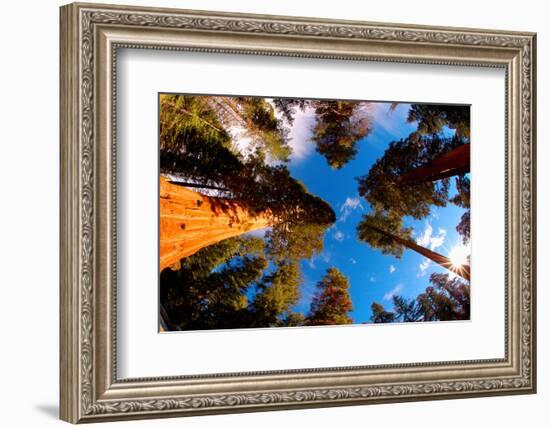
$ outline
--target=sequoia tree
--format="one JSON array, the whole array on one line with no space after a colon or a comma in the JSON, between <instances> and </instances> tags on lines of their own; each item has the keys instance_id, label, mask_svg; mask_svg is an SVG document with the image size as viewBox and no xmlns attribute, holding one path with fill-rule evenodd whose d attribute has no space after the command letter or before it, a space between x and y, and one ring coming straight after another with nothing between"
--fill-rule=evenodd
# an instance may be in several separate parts
<instances>
[{"instance_id":1,"label":"sequoia tree","mask_svg":"<svg viewBox=\"0 0 550 427\"><path fill-rule=\"evenodd\" d=\"M470 144L466 143L458 146L421 166L412 169L399 177L400 184L417 184L427 182L431 182L454 176L463 176L470 171Z\"/></svg>"},{"instance_id":2,"label":"sequoia tree","mask_svg":"<svg viewBox=\"0 0 550 427\"><path fill-rule=\"evenodd\" d=\"M444 206L448 202L449 178L453 176L460 178L469 172L470 162L470 109L466 106L411 104L408 115L407 121L417 123L417 129L406 138L390 143L383 156L374 163L367 175L358 178L359 192L372 206L393 211L401 216L411 216L417 219L427 216L431 206ZM445 132L445 128L455 130L452 136Z\"/></svg>"},{"instance_id":3,"label":"sequoia tree","mask_svg":"<svg viewBox=\"0 0 550 427\"><path fill-rule=\"evenodd\" d=\"M432 207L444 207L450 202L466 210L457 226L457 230L466 244L470 237L470 223L469 201L470 181L468 175L470 169L469 118L469 107L436 105L413 104L409 110L408 121L417 123L417 130L406 138L390 143L383 156L377 160L366 175L358 178L359 192L373 208L373 212L365 216L357 231L364 235L359 239L369 242L374 247L381 247L384 253L401 253L403 247L408 247L447 267L452 266L447 258L414 244L410 239L412 230L402 230L402 219L408 216L418 220L429 216ZM455 177L457 195L450 197L450 177ZM469 278L469 267L463 266L457 274ZM444 128L455 130L454 135L449 137ZM376 223L383 221L382 227L376 227ZM406 238L398 245L398 238Z\"/></svg>"},{"instance_id":4,"label":"sequoia tree","mask_svg":"<svg viewBox=\"0 0 550 427\"><path fill-rule=\"evenodd\" d=\"M448 201L449 185L448 178L433 181L429 180L421 180L413 182L403 182L403 177L416 168L421 167L443 153L447 152L460 145L460 141L455 138L445 139L429 136L416 140L410 137L390 143L383 156L377 160L366 175L358 178L359 193L374 208L383 209L400 216L410 216L416 219L420 219L428 216L432 206L444 207Z\"/></svg>"},{"instance_id":5,"label":"sequoia tree","mask_svg":"<svg viewBox=\"0 0 550 427\"><path fill-rule=\"evenodd\" d=\"M335 216L331 207L321 199L309 193L303 184L292 178L285 164L272 164L266 161L266 154L260 149L245 156L237 150L226 127L227 118L221 118L211 104L221 104L220 100L205 100L201 97L167 95L161 98L161 147L160 158L161 172L174 181L171 186L161 178L161 189L170 188L168 198L161 202L161 230L170 230L170 234L162 235L161 239L170 245L170 258L162 266L169 265L178 258L177 248L181 249L180 258L195 252L186 252L187 243L202 233L210 238L204 240L204 245L260 227L273 226L271 235L281 241L293 238L296 245L304 246L299 237L308 235L310 247L307 253L312 254L322 248L322 237L325 229L334 222ZM267 130L275 127L269 115L263 114L272 107L255 99L238 99L223 101L225 108L233 110L255 126L252 130L265 136ZM199 196L176 189L175 185L200 190L203 194ZM189 208L189 200L197 205ZM163 220L168 225L162 229ZM176 201L180 194L182 202ZM212 223L213 216L218 219ZM196 246L195 251L202 247Z\"/></svg>"},{"instance_id":6,"label":"sequoia tree","mask_svg":"<svg viewBox=\"0 0 550 427\"><path fill-rule=\"evenodd\" d=\"M386 213L380 210L376 210L364 215L357 227L357 233L360 240L369 243L371 247L379 249L385 254L391 254L398 258L401 257L405 248L410 249L451 271L467 280L470 279L470 265L454 265L450 258L447 257L415 243L412 239L412 229L403 227L402 222L402 218L392 212Z\"/></svg>"},{"instance_id":7,"label":"sequoia tree","mask_svg":"<svg viewBox=\"0 0 550 427\"><path fill-rule=\"evenodd\" d=\"M170 266L176 266L180 259L194 254L203 248L225 239L243 234L250 231L264 228L273 225L275 220L268 212L251 216L248 211L229 199L218 198L205 196L176 183L171 183L166 178L160 177L160 219L159 223L160 239L160 270Z\"/></svg>"},{"instance_id":8,"label":"sequoia tree","mask_svg":"<svg viewBox=\"0 0 550 427\"><path fill-rule=\"evenodd\" d=\"M352 310L352 302L349 293L349 280L336 268L333 267L328 269L325 275L317 284L316 289L306 321L306 325L331 325L350 324L353 322L348 313Z\"/></svg>"}]
</instances>

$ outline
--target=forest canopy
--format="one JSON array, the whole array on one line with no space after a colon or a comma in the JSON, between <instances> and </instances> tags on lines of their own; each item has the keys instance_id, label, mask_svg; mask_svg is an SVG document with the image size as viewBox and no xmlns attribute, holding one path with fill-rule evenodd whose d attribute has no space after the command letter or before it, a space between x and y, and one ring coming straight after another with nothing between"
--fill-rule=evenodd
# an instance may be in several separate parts
<instances>
[{"instance_id":1,"label":"forest canopy","mask_svg":"<svg viewBox=\"0 0 550 427\"><path fill-rule=\"evenodd\" d=\"M469 106L405 104L406 112L394 112L399 105L362 101L161 94L159 123L160 200L160 295L161 327L165 330L194 330L286 326L317 326L355 324L359 315L367 323L458 320L469 318L469 255L462 262L434 250L439 246L419 240L418 221L430 221L432 214L450 206L461 215L454 226L463 246L470 243ZM373 262L388 263L390 259L404 260L409 252L434 265L428 281L414 298L393 293L388 311L371 290L368 298L355 296L373 283L368 274ZM399 138L381 134L379 106L386 105L386 114L401 120ZM328 177L347 177L350 170L355 171L346 187L334 186ZM356 253L364 254L362 279L349 269L357 264ZM368 140L372 138L386 141L381 155ZM310 157L301 163L295 153L297 146ZM423 278L419 274L409 288L420 289ZM353 247L356 252L336 251L335 245Z\"/></svg>"}]
</instances>

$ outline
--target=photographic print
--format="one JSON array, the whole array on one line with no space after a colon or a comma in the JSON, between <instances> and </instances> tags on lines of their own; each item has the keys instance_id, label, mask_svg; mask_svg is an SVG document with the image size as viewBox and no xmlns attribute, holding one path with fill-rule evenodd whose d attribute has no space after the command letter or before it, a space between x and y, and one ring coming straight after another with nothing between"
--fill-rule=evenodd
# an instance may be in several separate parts
<instances>
[{"instance_id":1,"label":"photographic print","mask_svg":"<svg viewBox=\"0 0 550 427\"><path fill-rule=\"evenodd\" d=\"M312 99L159 93L159 323L160 331L176 331L470 320L470 106L463 105L324 99Z\"/></svg>"},{"instance_id":2,"label":"photographic print","mask_svg":"<svg viewBox=\"0 0 550 427\"><path fill-rule=\"evenodd\" d=\"M205 415L537 393L536 125L537 37L533 32L414 25L175 9L73 3L60 10L60 232L59 263L60 419L73 423ZM473 303L470 297L470 276L474 277Z\"/></svg>"}]
</instances>

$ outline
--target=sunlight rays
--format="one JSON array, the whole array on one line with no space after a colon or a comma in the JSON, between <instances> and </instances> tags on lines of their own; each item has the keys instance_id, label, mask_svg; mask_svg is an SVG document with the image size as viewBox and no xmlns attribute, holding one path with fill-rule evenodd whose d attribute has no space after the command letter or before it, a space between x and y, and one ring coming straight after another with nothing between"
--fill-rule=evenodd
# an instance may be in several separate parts
<instances>
[{"instance_id":1,"label":"sunlight rays","mask_svg":"<svg viewBox=\"0 0 550 427\"><path fill-rule=\"evenodd\" d=\"M453 247L449 252L448 256L450 259L453 267L458 268L465 265L469 265L469 261L470 247L460 244Z\"/></svg>"},{"instance_id":2,"label":"sunlight rays","mask_svg":"<svg viewBox=\"0 0 550 427\"><path fill-rule=\"evenodd\" d=\"M454 278L460 276L464 278L466 272L468 277L467 280L469 280L470 266L470 256L471 250L470 245L463 245L462 243L458 243L450 249L447 256L450 260L450 266L448 267L451 272L451 277Z\"/></svg>"}]
</instances>

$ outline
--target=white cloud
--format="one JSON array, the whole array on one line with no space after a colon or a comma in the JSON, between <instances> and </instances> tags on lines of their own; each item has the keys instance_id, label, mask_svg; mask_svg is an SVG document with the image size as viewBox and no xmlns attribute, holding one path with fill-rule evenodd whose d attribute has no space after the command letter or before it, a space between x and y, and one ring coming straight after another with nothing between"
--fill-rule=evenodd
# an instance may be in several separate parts
<instances>
[{"instance_id":1,"label":"white cloud","mask_svg":"<svg viewBox=\"0 0 550 427\"><path fill-rule=\"evenodd\" d=\"M370 276L369 278L369 282L373 283L376 282L376 278L374 276Z\"/></svg>"},{"instance_id":2,"label":"white cloud","mask_svg":"<svg viewBox=\"0 0 550 427\"><path fill-rule=\"evenodd\" d=\"M333 238L337 241L340 242L344 240L345 236L341 231L337 231L333 234Z\"/></svg>"},{"instance_id":3,"label":"white cloud","mask_svg":"<svg viewBox=\"0 0 550 427\"><path fill-rule=\"evenodd\" d=\"M332 252L329 252L331 251L325 249L324 251L323 251L319 254L313 255L311 259L307 260L307 264L311 269L315 270L320 263L330 264L332 256Z\"/></svg>"},{"instance_id":4,"label":"white cloud","mask_svg":"<svg viewBox=\"0 0 550 427\"><path fill-rule=\"evenodd\" d=\"M227 129L230 135L232 140L232 144L235 150L236 150L244 156L247 157L253 152L254 148L252 139L248 136L245 128L241 126L234 125Z\"/></svg>"},{"instance_id":5,"label":"white cloud","mask_svg":"<svg viewBox=\"0 0 550 427\"><path fill-rule=\"evenodd\" d=\"M390 274L391 274L396 271L396 269L394 265L392 265L394 264L390 265L389 270Z\"/></svg>"},{"instance_id":6,"label":"white cloud","mask_svg":"<svg viewBox=\"0 0 550 427\"><path fill-rule=\"evenodd\" d=\"M356 263L357 265L357 262L354 258L350 258L350 262L355 265Z\"/></svg>"},{"instance_id":7,"label":"white cloud","mask_svg":"<svg viewBox=\"0 0 550 427\"><path fill-rule=\"evenodd\" d=\"M411 131L415 129L415 123L407 123L407 118L410 105L401 103L392 111L390 103L373 103L371 112L374 123L374 132L378 127L382 129L393 136L398 137L404 137ZM400 132L402 132L399 126L403 126L403 123L407 127L405 136Z\"/></svg>"},{"instance_id":8,"label":"white cloud","mask_svg":"<svg viewBox=\"0 0 550 427\"><path fill-rule=\"evenodd\" d=\"M447 233L445 229L439 228L437 236L433 234L433 228L430 223L426 220L426 224L422 234L416 241L417 244L425 247L429 247L432 251L443 245Z\"/></svg>"},{"instance_id":9,"label":"white cloud","mask_svg":"<svg viewBox=\"0 0 550 427\"><path fill-rule=\"evenodd\" d=\"M421 277L426 275L427 273L427 271L426 271L429 266L431 262L431 260L427 259L425 259L419 266L420 271L417 277Z\"/></svg>"},{"instance_id":10,"label":"white cloud","mask_svg":"<svg viewBox=\"0 0 550 427\"><path fill-rule=\"evenodd\" d=\"M360 199L358 197L354 198L347 197L341 209L341 211L343 211L349 208L350 209L355 209L358 207L362 208Z\"/></svg>"},{"instance_id":11,"label":"white cloud","mask_svg":"<svg viewBox=\"0 0 550 427\"><path fill-rule=\"evenodd\" d=\"M384 294L383 299L384 300L388 301L392 299L394 295L396 295L400 293L403 287L403 285L401 284L397 284L393 289L388 292Z\"/></svg>"},{"instance_id":12,"label":"white cloud","mask_svg":"<svg viewBox=\"0 0 550 427\"><path fill-rule=\"evenodd\" d=\"M289 145L292 149L292 153L290 157L291 161L299 161L310 155L314 151L315 146L311 140L312 133L315 120L315 113L313 108L307 108L303 111L297 108L294 117L294 121L289 133Z\"/></svg>"},{"instance_id":13,"label":"white cloud","mask_svg":"<svg viewBox=\"0 0 550 427\"><path fill-rule=\"evenodd\" d=\"M258 238L265 238L265 236L267 232L272 230L272 227L265 227L265 228L253 230L242 235L244 236L248 236Z\"/></svg>"},{"instance_id":14,"label":"white cloud","mask_svg":"<svg viewBox=\"0 0 550 427\"><path fill-rule=\"evenodd\" d=\"M359 197L347 197L340 209L340 211L342 214L339 220L343 222L345 222L348 217L353 211L357 209L364 210Z\"/></svg>"}]
</instances>

